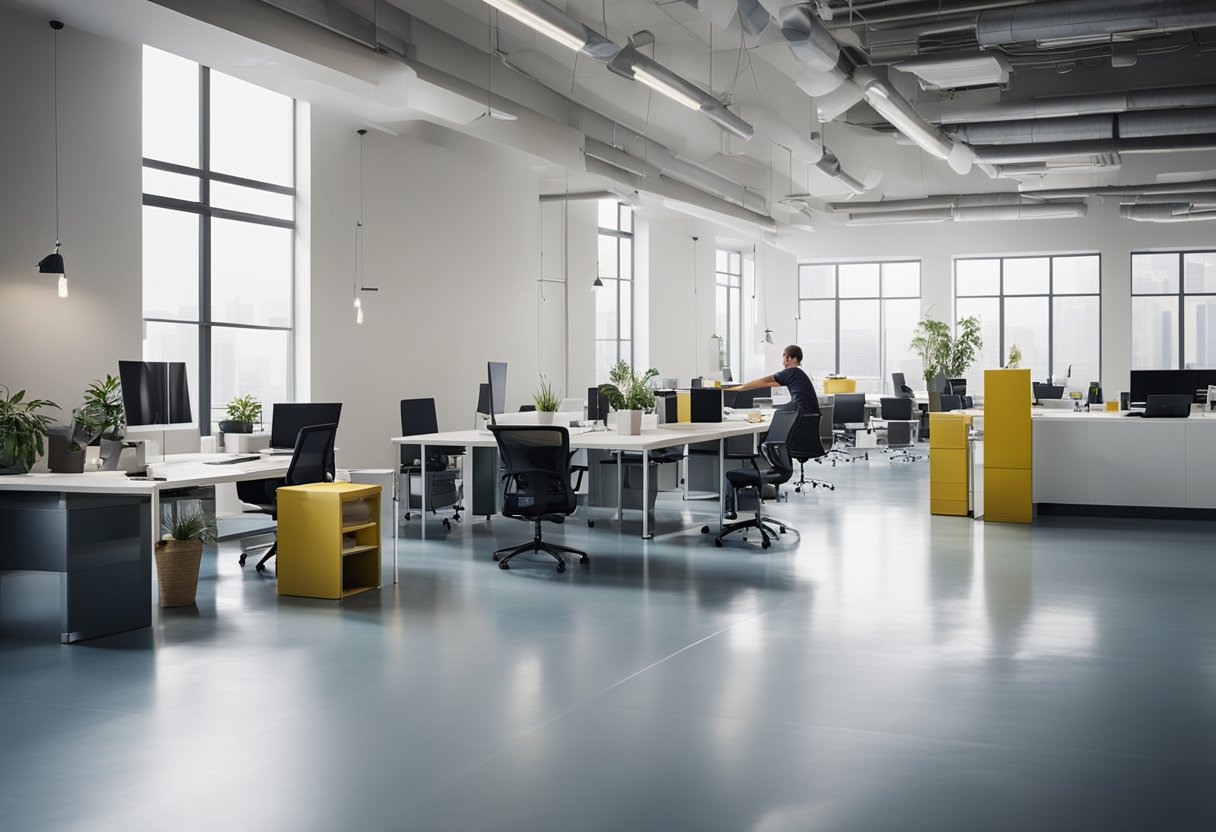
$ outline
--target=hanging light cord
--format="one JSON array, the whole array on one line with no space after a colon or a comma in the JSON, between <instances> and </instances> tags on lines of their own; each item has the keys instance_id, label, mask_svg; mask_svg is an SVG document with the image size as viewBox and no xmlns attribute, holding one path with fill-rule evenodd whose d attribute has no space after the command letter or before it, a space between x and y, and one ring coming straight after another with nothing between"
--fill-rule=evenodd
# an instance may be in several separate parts
<instances>
[{"instance_id":1,"label":"hanging light cord","mask_svg":"<svg viewBox=\"0 0 1216 832\"><path fill-rule=\"evenodd\" d=\"M57 79L58 67L57 49L59 32L63 25L60 21L52 21L51 25L54 31L53 44L53 125L55 140L54 146L55 176L56 247L60 247L59 194L58 141L58 83Z\"/></svg>"},{"instance_id":2,"label":"hanging light cord","mask_svg":"<svg viewBox=\"0 0 1216 832\"><path fill-rule=\"evenodd\" d=\"M357 130L359 137L359 209L356 224L356 233L355 237L356 253L355 261L356 267L354 276L356 298L360 293L363 287L363 230L364 198L364 138L366 134L366 129Z\"/></svg>"}]
</instances>

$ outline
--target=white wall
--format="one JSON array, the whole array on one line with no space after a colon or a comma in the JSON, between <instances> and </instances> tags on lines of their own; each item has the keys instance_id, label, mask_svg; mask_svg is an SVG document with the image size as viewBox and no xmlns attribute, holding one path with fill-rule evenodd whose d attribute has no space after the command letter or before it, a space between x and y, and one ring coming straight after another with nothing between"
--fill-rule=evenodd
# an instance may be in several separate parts
<instances>
[{"instance_id":1,"label":"white wall","mask_svg":"<svg viewBox=\"0 0 1216 832\"><path fill-rule=\"evenodd\" d=\"M686 383L692 377L717 371L716 347L710 339L715 327L715 225L695 220L667 220L652 218L649 223L650 321L649 365L658 369L661 378L675 377Z\"/></svg>"},{"instance_id":2,"label":"white wall","mask_svg":"<svg viewBox=\"0 0 1216 832\"><path fill-rule=\"evenodd\" d=\"M312 109L312 399L345 402L338 439L340 464L345 467L387 466L396 456L387 439L400 433L398 400L415 397L436 397L441 430L472 428L479 382L485 382L487 360L508 361L507 409L529 401L539 377L538 344L539 213L537 183L525 157L439 128L422 125L410 135L392 136L373 131L365 138L365 192L366 282L380 290L364 296L365 324L356 326L352 304L355 220L358 212L358 123L315 104Z\"/></svg>"},{"instance_id":3,"label":"white wall","mask_svg":"<svg viewBox=\"0 0 1216 832\"><path fill-rule=\"evenodd\" d=\"M45 17L33 17L0 5L0 103L4 126L0 131L0 383L58 403L64 408L64 420L91 380L117 371L118 359L141 358L141 52L138 46L94 36L69 26L59 33L59 108L60 226L70 291L67 300L56 297L56 280L36 274L35 264L51 251L55 233L52 32Z\"/></svg>"},{"instance_id":4,"label":"white wall","mask_svg":"<svg viewBox=\"0 0 1216 832\"><path fill-rule=\"evenodd\" d=\"M1202 222L1170 224L1140 223L1119 219L1115 202L1092 201L1088 217L1070 220L896 225L881 227L826 227L807 238L799 260L860 260L912 258L922 262L922 310L930 310L937 319L953 320L953 260L959 256L1097 253L1101 255L1102 386L1108 398L1129 387L1131 363L1131 324L1130 271L1131 251L1213 247L1213 226ZM1194 154L1197 165L1211 167L1212 155Z\"/></svg>"}]
</instances>

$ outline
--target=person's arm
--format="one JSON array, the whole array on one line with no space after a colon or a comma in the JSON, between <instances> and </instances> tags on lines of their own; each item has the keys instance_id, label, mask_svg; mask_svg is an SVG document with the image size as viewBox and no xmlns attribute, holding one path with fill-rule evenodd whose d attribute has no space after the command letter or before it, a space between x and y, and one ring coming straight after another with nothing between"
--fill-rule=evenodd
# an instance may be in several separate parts
<instances>
[{"instance_id":1,"label":"person's arm","mask_svg":"<svg viewBox=\"0 0 1216 832\"><path fill-rule=\"evenodd\" d=\"M736 391L741 390L757 389L768 387L776 387L781 386L776 380L773 374L764 377L752 380L740 385L725 388L723 389Z\"/></svg>"}]
</instances>

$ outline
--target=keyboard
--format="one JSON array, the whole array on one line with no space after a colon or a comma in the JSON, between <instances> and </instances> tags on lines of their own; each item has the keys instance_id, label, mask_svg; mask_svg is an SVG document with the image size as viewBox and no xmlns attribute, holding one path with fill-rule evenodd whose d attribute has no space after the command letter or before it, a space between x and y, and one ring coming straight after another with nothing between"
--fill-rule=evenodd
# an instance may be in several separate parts
<instances>
[{"instance_id":1,"label":"keyboard","mask_svg":"<svg viewBox=\"0 0 1216 832\"><path fill-rule=\"evenodd\" d=\"M209 461L204 464L219 465L223 465L234 464L253 461L259 461L262 457L255 455L248 456L238 456L226 459Z\"/></svg>"},{"instance_id":2,"label":"keyboard","mask_svg":"<svg viewBox=\"0 0 1216 832\"><path fill-rule=\"evenodd\" d=\"M258 453L264 455L289 455L294 453L294 448L272 448L268 447L260 450Z\"/></svg>"}]
</instances>

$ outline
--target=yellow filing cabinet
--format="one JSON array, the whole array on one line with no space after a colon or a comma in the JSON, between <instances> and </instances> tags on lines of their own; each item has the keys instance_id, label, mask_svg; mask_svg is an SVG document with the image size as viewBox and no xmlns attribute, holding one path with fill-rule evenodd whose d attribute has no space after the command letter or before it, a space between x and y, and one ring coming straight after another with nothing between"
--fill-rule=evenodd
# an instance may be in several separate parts
<instances>
[{"instance_id":1,"label":"yellow filing cabinet","mask_svg":"<svg viewBox=\"0 0 1216 832\"><path fill-rule=\"evenodd\" d=\"M677 421L681 423L687 423L691 422L691 392L685 391L677 391Z\"/></svg>"},{"instance_id":2,"label":"yellow filing cabinet","mask_svg":"<svg viewBox=\"0 0 1216 832\"><path fill-rule=\"evenodd\" d=\"M1029 369L985 370L984 409L985 458L984 463L984 521L1016 523L1031 523L1033 510L1032 469L1031 383Z\"/></svg>"},{"instance_id":3,"label":"yellow filing cabinet","mask_svg":"<svg viewBox=\"0 0 1216 832\"><path fill-rule=\"evenodd\" d=\"M380 486L341 482L282 487L278 489L278 535L277 580L278 594L333 599L339 599L380 586L381 570Z\"/></svg>"},{"instance_id":4,"label":"yellow filing cabinet","mask_svg":"<svg viewBox=\"0 0 1216 832\"><path fill-rule=\"evenodd\" d=\"M932 514L960 516L967 516L969 512L969 483L968 432L971 416L959 413L930 413L930 509Z\"/></svg>"},{"instance_id":5,"label":"yellow filing cabinet","mask_svg":"<svg viewBox=\"0 0 1216 832\"><path fill-rule=\"evenodd\" d=\"M825 378L823 384L823 391L825 394L846 393L852 393L856 392L856 379L852 378Z\"/></svg>"}]
</instances>

